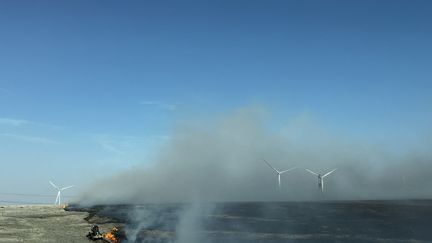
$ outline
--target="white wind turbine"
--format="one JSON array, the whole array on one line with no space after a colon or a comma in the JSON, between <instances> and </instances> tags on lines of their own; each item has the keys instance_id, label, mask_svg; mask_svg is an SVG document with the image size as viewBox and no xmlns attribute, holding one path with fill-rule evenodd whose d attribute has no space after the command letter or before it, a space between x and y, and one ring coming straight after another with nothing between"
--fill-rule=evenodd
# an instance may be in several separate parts
<instances>
[{"instance_id":1,"label":"white wind turbine","mask_svg":"<svg viewBox=\"0 0 432 243\"><path fill-rule=\"evenodd\" d=\"M281 183L281 174L285 173L286 172L290 171L297 168L298 167L294 167L287 170L281 171L279 171L276 169L268 162L264 159L263 160L264 162L277 173L278 179L278 185L280 189Z\"/></svg>"},{"instance_id":2,"label":"white wind turbine","mask_svg":"<svg viewBox=\"0 0 432 243\"><path fill-rule=\"evenodd\" d=\"M316 173L308 169L305 169L312 174L316 175L318 178L318 187L320 188L321 192L323 192L324 184L324 179L323 181L324 177L325 177L329 175L338 169L336 168L329 172L323 175L322 175L318 173Z\"/></svg>"},{"instance_id":3,"label":"white wind turbine","mask_svg":"<svg viewBox=\"0 0 432 243\"><path fill-rule=\"evenodd\" d=\"M57 205L55 204L60 205L61 203L61 191L62 191L69 188L74 187L72 184L72 186L68 186L66 187L60 188L53 183L54 182L49 181L49 182L54 188L58 190L57 196L54 204Z\"/></svg>"}]
</instances>

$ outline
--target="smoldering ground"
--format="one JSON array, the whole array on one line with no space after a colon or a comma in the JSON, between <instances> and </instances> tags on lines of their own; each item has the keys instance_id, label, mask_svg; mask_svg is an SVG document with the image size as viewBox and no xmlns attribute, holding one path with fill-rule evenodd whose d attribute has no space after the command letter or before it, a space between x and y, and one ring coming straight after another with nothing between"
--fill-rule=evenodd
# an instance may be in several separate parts
<instances>
[{"instance_id":1,"label":"smoldering ground","mask_svg":"<svg viewBox=\"0 0 432 243\"><path fill-rule=\"evenodd\" d=\"M219 211L215 209L215 204L209 203L197 203L146 204L138 205L100 205L88 208L80 206L69 206L68 210L90 211L92 216L90 216L92 223L102 223L106 222L115 223L120 226L126 238L120 238L124 242L151 242L170 243L175 242L180 243L209 242L206 238L205 233L210 223L214 213Z\"/></svg>"},{"instance_id":2,"label":"smoldering ground","mask_svg":"<svg viewBox=\"0 0 432 243\"><path fill-rule=\"evenodd\" d=\"M378 199L429 198L432 193L432 159L428 152L411 153L408 149L395 155L376 145L333 135L303 117L295 118L278 130L269 128L266 111L257 107L239 110L210 121L196 121L179 127L168 143L155 158L144 165L97 182L82 195L79 201L81 205L112 204L180 203L188 202L195 206L175 212L176 220L168 220L160 215L157 210L131 210L129 218L132 223L127 226L128 236L134 243L142 229L158 225L161 219L171 227L170 231L176 233L176 242L202 242L197 234L202 226L200 220L203 214L214 213L213 207L202 208L203 203L216 202L251 201L300 201L330 199ZM338 168L336 172L324 179L324 196L318 189L316 177L306 172L305 168L322 173ZM264 163L264 158L279 170L285 170L294 166L299 168L282 175L281 185L278 189L276 173Z\"/></svg>"}]
</instances>

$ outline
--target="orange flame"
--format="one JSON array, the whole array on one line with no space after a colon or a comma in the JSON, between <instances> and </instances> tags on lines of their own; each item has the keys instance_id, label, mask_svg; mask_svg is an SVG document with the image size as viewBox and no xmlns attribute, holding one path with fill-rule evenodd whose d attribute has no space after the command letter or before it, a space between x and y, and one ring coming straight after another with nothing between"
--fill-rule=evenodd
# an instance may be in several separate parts
<instances>
[{"instance_id":1,"label":"orange flame","mask_svg":"<svg viewBox=\"0 0 432 243\"><path fill-rule=\"evenodd\" d=\"M119 230L115 227L111 229L111 231L104 234L103 237L109 240L110 242L115 243L120 243L120 241L116 236L116 235L118 231Z\"/></svg>"}]
</instances>

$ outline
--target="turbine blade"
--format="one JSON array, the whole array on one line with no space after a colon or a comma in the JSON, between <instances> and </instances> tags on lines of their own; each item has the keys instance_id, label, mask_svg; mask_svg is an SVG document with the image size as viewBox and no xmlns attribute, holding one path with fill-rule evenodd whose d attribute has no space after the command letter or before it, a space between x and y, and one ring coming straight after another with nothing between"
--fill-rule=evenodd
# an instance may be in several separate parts
<instances>
[{"instance_id":1,"label":"turbine blade","mask_svg":"<svg viewBox=\"0 0 432 243\"><path fill-rule=\"evenodd\" d=\"M58 202L59 201L60 191L58 191L54 205L55 203L55 206Z\"/></svg>"},{"instance_id":2,"label":"turbine blade","mask_svg":"<svg viewBox=\"0 0 432 243\"><path fill-rule=\"evenodd\" d=\"M334 169L331 171L323 175L322 177L325 177L329 175L335 171L338 170L336 169L338 168Z\"/></svg>"},{"instance_id":3,"label":"turbine blade","mask_svg":"<svg viewBox=\"0 0 432 243\"><path fill-rule=\"evenodd\" d=\"M264 159L262 160L271 168L278 173L281 173L276 169L268 162Z\"/></svg>"},{"instance_id":4,"label":"turbine blade","mask_svg":"<svg viewBox=\"0 0 432 243\"><path fill-rule=\"evenodd\" d=\"M56 186L53 182L49 181L50 184L55 188L59 190L60 190L60 188Z\"/></svg>"},{"instance_id":5,"label":"turbine blade","mask_svg":"<svg viewBox=\"0 0 432 243\"><path fill-rule=\"evenodd\" d=\"M287 170L281 171L280 174L293 170L297 168L298 167L295 167L291 168Z\"/></svg>"},{"instance_id":6,"label":"turbine blade","mask_svg":"<svg viewBox=\"0 0 432 243\"><path fill-rule=\"evenodd\" d=\"M72 186L64 187L59 190L64 190L75 186L73 184Z\"/></svg>"},{"instance_id":7,"label":"turbine blade","mask_svg":"<svg viewBox=\"0 0 432 243\"><path fill-rule=\"evenodd\" d=\"M316 173L308 169L304 169L309 172L310 172L310 173L318 176L318 173Z\"/></svg>"}]
</instances>

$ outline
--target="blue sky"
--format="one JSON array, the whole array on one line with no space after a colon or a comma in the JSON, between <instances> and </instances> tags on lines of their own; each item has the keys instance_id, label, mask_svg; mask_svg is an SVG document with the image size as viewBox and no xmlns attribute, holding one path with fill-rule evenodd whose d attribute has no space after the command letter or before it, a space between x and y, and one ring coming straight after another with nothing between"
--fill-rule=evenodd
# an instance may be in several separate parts
<instances>
[{"instance_id":1,"label":"blue sky","mask_svg":"<svg viewBox=\"0 0 432 243\"><path fill-rule=\"evenodd\" d=\"M100 169L107 174L142 163L168 140L176 124L185 117L209 116L251 105L262 105L271 112L271 126L277 127L299 114L311 114L318 123L330 131L397 147L411 145L431 132L432 50L432 2L426 1L126 1L0 1L0 150L3 176L1 180L17 185L15 191L50 191L40 186L48 177L61 183L89 182L91 171ZM16 183L26 177L28 183Z\"/></svg>"}]
</instances>

